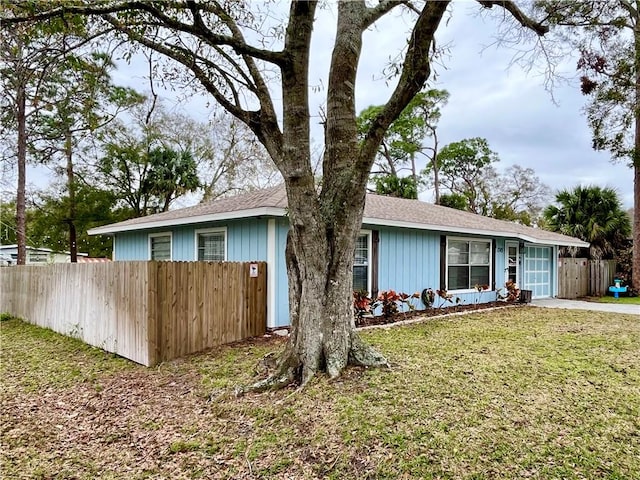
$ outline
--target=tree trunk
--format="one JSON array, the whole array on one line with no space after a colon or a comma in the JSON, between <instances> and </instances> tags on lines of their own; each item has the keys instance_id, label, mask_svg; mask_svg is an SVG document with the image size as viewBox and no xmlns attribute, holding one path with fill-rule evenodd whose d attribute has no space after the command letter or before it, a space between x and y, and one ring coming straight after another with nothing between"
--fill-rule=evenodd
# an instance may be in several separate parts
<instances>
[{"instance_id":1,"label":"tree trunk","mask_svg":"<svg viewBox=\"0 0 640 480\"><path fill-rule=\"evenodd\" d=\"M252 386L248 390L258 390L285 385L295 381L303 386L319 371L326 371L330 378L336 378L347 365L374 366L389 365L384 357L361 340L355 331L353 311L353 268L355 243L361 227L368 176L375 154L387 128L424 84L429 75L428 50L433 34L447 6L447 2L436 2L426 7L420 19L425 29L417 29L414 46L407 55L407 62L412 62L412 77L405 80L405 88L398 88L389 102L391 106L376 119L377 125L363 147L358 144L355 108L356 67L360 56L366 9L364 2L339 2L337 28L329 75L322 187L316 186L310 164L307 63L309 43L305 35L311 33L313 14L301 16L301 11L309 7L309 3L293 1L290 22L296 22L295 33L289 30L285 44L295 60L283 72L284 121L282 158L278 165L282 172L287 190L290 227L286 254L289 289L291 336L274 375Z\"/></svg>"},{"instance_id":2,"label":"tree trunk","mask_svg":"<svg viewBox=\"0 0 640 480\"><path fill-rule=\"evenodd\" d=\"M18 80L17 89L16 93L18 138L17 148L18 178L16 206L16 224L17 246L17 265L24 265L26 262L26 152L27 148L26 129L26 87L24 81L24 72L16 72Z\"/></svg>"},{"instance_id":3,"label":"tree trunk","mask_svg":"<svg viewBox=\"0 0 640 480\"><path fill-rule=\"evenodd\" d=\"M296 30L288 32L286 44L298 60L288 65L283 75L284 116L282 172L287 190L290 226L286 252L291 326L291 337L284 354L280 357L276 374L250 387L252 391L297 382L303 386L319 371L326 371L331 378L337 377L348 364L378 366L387 365L385 358L363 343L356 334L352 306L352 277L355 243L361 225L368 174L373 158L368 169L361 171L355 169L338 176L338 171L348 164L353 165L354 152L358 151L355 117L354 87L357 62L361 45L361 31L353 16L362 12L363 4L352 2L340 2L336 43L334 48L328 90L332 92L327 102L326 148L323 163L323 182L321 190L316 186L310 160L307 63L315 4L293 1L291 18L297 18Z\"/></svg>"},{"instance_id":4,"label":"tree trunk","mask_svg":"<svg viewBox=\"0 0 640 480\"><path fill-rule=\"evenodd\" d=\"M437 159L438 151L438 141L436 129L432 129L434 141L433 154L433 163L434 179L435 201L435 205L440 205L440 187L439 172L438 157Z\"/></svg>"},{"instance_id":5,"label":"tree trunk","mask_svg":"<svg viewBox=\"0 0 640 480\"><path fill-rule=\"evenodd\" d=\"M633 287L635 291L640 292L640 25L637 18L634 25L635 71L635 99L634 104L635 130L633 160L634 180L634 208L633 231L632 275Z\"/></svg>"},{"instance_id":6,"label":"tree trunk","mask_svg":"<svg viewBox=\"0 0 640 480\"><path fill-rule=\"evenodd\" d=\"M77 263L77 234L75 225L77 205L76 205L74 172L73 165L72 138L71 133L68 129L65 133L65 147L67 182L69 201L69 215L67 221L69 229L69 240L70 262L73 263Z\"/></svg>"}]
</instances>

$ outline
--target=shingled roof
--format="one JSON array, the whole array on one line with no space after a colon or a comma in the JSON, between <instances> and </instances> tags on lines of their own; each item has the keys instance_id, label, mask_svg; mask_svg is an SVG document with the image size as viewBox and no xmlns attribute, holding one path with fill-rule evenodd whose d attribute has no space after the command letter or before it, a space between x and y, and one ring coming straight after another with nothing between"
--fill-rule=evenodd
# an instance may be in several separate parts
<instances>
[{"instance_id":1,"label":"shingled roof","mask_svg":"<svg viewBox=\"0 0 640 480\"><path fill-rule=\"evenodd\" d=\"M364 211L363 224L372 225L401 227L436 231L515 238L532 243L568 246L588 247L588 243L575 238L502 220L498 220L420 201L368 194ZM120 232L131 231L260 216L285 216L287 204L286 192L283 185L220 199L194 206L125 221L92 229L88 234L111 234Z\"/></svg>"}]
</instances>

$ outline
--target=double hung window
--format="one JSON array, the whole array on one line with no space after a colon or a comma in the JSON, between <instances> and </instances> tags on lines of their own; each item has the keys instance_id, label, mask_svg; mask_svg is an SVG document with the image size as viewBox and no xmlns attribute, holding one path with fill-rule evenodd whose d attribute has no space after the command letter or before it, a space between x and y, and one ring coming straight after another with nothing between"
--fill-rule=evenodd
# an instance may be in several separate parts
<instances>
[{"instance_id":1,"label":"double hung window","mask_svg":"<svg viewBox=\"0 0 640 480\"><path fill-rule=\"evenodd\" d=\"M462 290L471 289L478 285L491 285L491 241L487 240L476 240L456 239L448 238L447 243L447 288L450 290Z\"/></svg>"},{"instance_id":2,"label":"double hung window","mask_svg":"<svg viewBox=\"0 0 640 480\"><path fill-rule=\"evenodd\" d=\"M369 277L370 275L370 233L363 233L357 237L353 270L353 291L370 291Z\"/></svg>"}]
</instances>

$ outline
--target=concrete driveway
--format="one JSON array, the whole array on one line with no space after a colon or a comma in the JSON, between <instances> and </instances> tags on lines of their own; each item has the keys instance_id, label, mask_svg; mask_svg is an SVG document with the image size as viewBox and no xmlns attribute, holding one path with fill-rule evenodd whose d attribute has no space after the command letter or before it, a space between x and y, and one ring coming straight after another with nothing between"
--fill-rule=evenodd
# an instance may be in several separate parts
<instances>
[{"instance_id":1,"label":"concrete driveway","mask_svg":"<svg viewBox=\"0 0 640 480\"><path fill-rule=\"evenodd\" d=\"M536 299L531 302L531 305L548 308L574 309L609 312L612 313L619 313L640 315L640 306L636 305L632 305L588 302L584 301L549 298L547 299Z\"/></svg>"}]
</instances>

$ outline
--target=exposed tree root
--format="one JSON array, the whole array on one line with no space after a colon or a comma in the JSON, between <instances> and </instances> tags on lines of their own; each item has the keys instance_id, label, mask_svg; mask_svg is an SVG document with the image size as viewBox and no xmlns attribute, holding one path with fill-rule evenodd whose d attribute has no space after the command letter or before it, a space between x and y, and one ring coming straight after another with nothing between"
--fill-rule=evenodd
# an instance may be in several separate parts
<instances>
[{"instance_id":1,"label":"exposed tree root","mask_svg":"<svg viewBox=\"0 0 640 480\"><path fill-rule=\"evenodd\" d=\"M237 397L241 396L247 393L257 393L269 390L274 390L286 387L299 381L300 370L298 361L293 354L289 344L277 361L275 371L264 379L250 385L236 387L235 393ZM269 362L273 362L272 354L268 354L259 362L262 363L269 357Z\"/></svg>"},{"instance_id":2,"label":"exposed tree root","mask_svg":"<svg viewBox=\"0 0 640 480\"><path fill-rule=\"evenodd\" d=\"M269 390L274 390L286 387L297 381L295 370L288 366L284 371L280 370L264 379L251 385L236 387L235 392L236 397L240 397L247 393L257 393Z\"/></svg>"},{"instance_id":3,"label":"exposed tree root","mask_svg":"<svg viewBox=\"0 0 640 480\"><path fill-rule=\"evenodd\" d=\"M374 348L362 341L360 337L355 332L351 332L351 348L349 354L349 365L368 367L383 367L390 368L390 364L384 356Z\"/></svg>"},{"instance_id":4,"label":"exposed tree root","mask_svg":"<svg viewBox=\"0 0 640 480\"><path fill-rule=\"evenodd\" d=\"M256 393L283 388L295 384L302 388L311 380L318 370L301 365L299 359L292 353L292 349L286 348L279 360L275 371L266 378L248 386L237 387L234 394L238 397L248 393ZM374 348L362 341L354 331L351 335L351 347L348 357L348 365L367 367L385 367L390 368L390 364L383 355ZM330 378L337 378L342 371L336 373L327 368L327 373Z\"/></svg>"}]
</instances>

